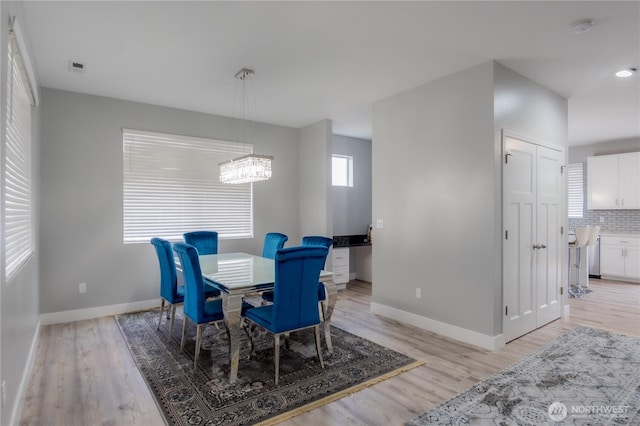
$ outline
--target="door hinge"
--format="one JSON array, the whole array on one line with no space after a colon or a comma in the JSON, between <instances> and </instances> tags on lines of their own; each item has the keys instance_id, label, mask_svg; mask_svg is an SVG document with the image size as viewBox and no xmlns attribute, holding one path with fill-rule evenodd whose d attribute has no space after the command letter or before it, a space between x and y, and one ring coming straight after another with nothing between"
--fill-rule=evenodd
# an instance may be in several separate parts
<instances>
[{"instance_id":1,"label":"door hinge","mask_svg":"<svg viewBox=\"0 0 640 426\"><path fill-rule=\"evenodd\" d=\"M563 295L563 287L560 287L560 295Z\"/></svg>"},{"instance_id":2,"label":"door hinge","mask_svg":"<svg viewBox=\"0 0 640 426\"><path fill-rule=\"evenodd\" d=\"M509 163L508 162L508 157L513 155L509 153L506 153L505 156L505 164Z\"/></svg>"},{"instance_id":3,"label":"door hinge","mask_svg":"<svg viewBox=\"0 0 640 426\"><path fill-rule=\"evenodd\" d=\"M564 228L565 227L561 226L560 231L561 235L565 234L564 233Z\"/></svg>"},{"instance_id":4,"label":"door hinge","mask_svg":"<svg viewBox=\"0 0 640 426\"><path fill-rule=\"evenodd\" d=\"M563 165L561 166L560 167L561 175L563 175L563 173L565 166Z\"/></svg>"},{"instance_id":5,"label":"door hinge","mask_svg":"<svg viewBox=\"0 0 640 426\"><path fill-rule=\"evenodd\" d=\"M508 316L508 306L505 306L505 316Z\"/></svg>"},{"instance_id":6,"label":"door hinge","mask_svg":"<svg viewBox=\"0 0 640 426\"><path fill-rule=\"evenodd\" d=\"M508 230L505 230L505 239L508 239Z\"/></svg>"}]
</instances>

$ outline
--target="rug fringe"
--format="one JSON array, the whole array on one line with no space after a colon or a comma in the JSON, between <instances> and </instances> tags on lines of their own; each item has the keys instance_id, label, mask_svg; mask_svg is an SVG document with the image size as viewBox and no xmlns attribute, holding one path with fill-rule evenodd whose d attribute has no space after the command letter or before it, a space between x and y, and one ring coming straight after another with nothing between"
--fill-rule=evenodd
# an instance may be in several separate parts
<instances>
[{"instance_id":1,"label":"rug fringe","mask_svg":"<svg viewBox=\"0 0 640 426\"><path fill-rule=\"evenodd\" d=\"M255 424L259 426L271 426L292 418L332 402L376 384L407 371L425 364L425 361L416 361L412 363L374 378L320 399L305 405Z\"/></svg>"}]
</instances>

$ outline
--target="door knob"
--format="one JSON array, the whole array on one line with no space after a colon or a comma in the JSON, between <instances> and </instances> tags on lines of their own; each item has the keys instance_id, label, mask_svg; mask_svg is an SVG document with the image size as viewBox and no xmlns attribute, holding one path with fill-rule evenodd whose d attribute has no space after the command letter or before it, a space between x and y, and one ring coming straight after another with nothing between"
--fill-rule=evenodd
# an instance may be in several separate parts
<instances>
[{"instance_id":1,"label":"door knob","mask_svg":"<svg viewBox=\"0 0 640 426\"><path fill-rule=\"evenodd\" d=\"M542 244L544 245L540 245L539 248L544 249L546 248L546 245Z\"/></svg>"},{"instance_id":2,"label":"door knob","mask_svg":"<svg viewBox=\"0 0 640 426\"><path fill-rule=\"evenodd\" d=\"M539 246L534 244L533 247L533 249L536 249L541 248Z\"/></svg>"}]
</instances>

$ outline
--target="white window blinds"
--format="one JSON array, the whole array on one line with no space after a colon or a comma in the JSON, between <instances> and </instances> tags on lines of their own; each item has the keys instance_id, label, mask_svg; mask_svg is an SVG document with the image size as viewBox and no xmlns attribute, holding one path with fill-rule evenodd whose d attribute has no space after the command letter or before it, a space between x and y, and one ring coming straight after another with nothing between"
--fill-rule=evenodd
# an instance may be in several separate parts
<instances>
[{"instance_id":1,"label":"white window blinds","mask_svg":"<svg viewBox=\"0 0 640 426\"><path fill-rule=\"evenodd\" d=\"M211 230L219 232L219 238L249 238L253 236L252 187L251 183L232 185L220 183L218 163L245 154L250 145L207 139L123 129L124 168L123 191L123 243L148 242L153 236L173 240L181 240L184 232L198 230Z\"/></svg>"},{"instance_id":2,"label":"white window blinds","mask_svg":"<svg viewBox=\"0 0 640 426\"><path fill-rule=\"evenodd\" d=\"M584 187L583 180L583 163L573 163L568 165L567 171L568 187L568 217L573 218L583 218Z\"/></svg>"},{"instance_id":3,"label":"white window blinds","mask_svg":"<svg viewBox=\"0 0 640 426\"><path fill-rule=\"evenodd\" d=\"M3 166L3 187L4 201L3 212L5 255L5 282L9 282L34 251L33 232L31 181L31 112L35 101L30 85L29 80L15 35L11 30L9 39L8 58L8 69L6 142Z\"/></svg>"}]
</instances>

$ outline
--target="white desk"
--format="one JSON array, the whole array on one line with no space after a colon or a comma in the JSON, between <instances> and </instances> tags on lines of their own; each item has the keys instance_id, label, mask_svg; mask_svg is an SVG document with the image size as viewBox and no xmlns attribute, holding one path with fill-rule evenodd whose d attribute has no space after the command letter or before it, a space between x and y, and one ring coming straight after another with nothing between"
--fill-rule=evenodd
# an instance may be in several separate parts
<instances>
[{"instance_id":1,"label":"white desk","mask_svg":"<svg viewBox=\"0 0 640 426\"><path fill-rule=\"evenodd\" d=\"M275 264L274 260L244 253L225 253L214 255L203 255L199 256L202 273L206 283L221 289L223 306L224 318L230 333L230 369L229 380L233 384L237 379L241 335L242 331L240 327L242 300L245 295L252 292L273 289L275 277ZM333 273L322 270L320 276L320 280L325 285L327 293L327 307L324 315L325 319L323 324L328 352L332 355L332 345L330 333L330 321L337 297L337 290L333 280Z\"/></svg>"}]
</instances>

